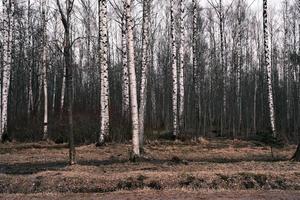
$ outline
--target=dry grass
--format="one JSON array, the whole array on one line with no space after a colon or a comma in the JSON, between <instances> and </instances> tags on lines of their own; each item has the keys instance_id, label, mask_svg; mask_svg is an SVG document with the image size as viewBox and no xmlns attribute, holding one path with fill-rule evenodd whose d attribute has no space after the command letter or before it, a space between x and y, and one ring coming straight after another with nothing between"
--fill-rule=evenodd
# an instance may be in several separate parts
<instances>
[{"instance_id":1,"label":"dry grass","mask_svg":"<svg viewBox=\"0 0 300 200\"><path fill-rule=\"evenodd\" d=\"M97 149L94 145L76 147L78 164L74 166L67 166L68 150L65 145L43 144L0 144L0 193L23 193L27 194L44 193L103 193L147 189L164 191L185 189L197 191L206 190L232 190L236 192L249 189L254 190L300 190L300 163L290 162L289 158L295 149L292 145L275 151L276 158L272 158L268 147L261 147L249 142L234 140L210 140L200 139L196 141L187 143L179 142L160 142L156 141L148 143L145 149L145 158L136 163L130 162L128 158L131 146L127 144L111 144Z\"/></svg>"}]
</instances>

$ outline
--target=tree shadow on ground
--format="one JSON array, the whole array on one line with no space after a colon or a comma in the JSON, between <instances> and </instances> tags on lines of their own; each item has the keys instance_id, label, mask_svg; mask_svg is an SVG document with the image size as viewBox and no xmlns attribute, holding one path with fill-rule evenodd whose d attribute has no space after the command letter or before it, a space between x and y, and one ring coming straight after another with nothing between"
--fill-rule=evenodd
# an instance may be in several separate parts
<instances>
[{"instance_id":1,"label":"tree shadow on ground","mask_svg":"<svg viewBox=\"0 0 300 200\"><path fill-rule=\"evenodd\" d=\"M192 159L185 159L174 156L169 159L147 158L141 158L136 162L132 162L127 159L112 158L105 160L98 160L94 159L86 160L78 160L77 164L80 166L94 166L96 167L114 165L131 164L136 165L151 164L157 167L163 166L164 168L168 166L181 165L197 164L206 163L215 163L217 164L228 163L251 162L249 161L260 162L276 162L287 161L290 159L284 158L274 158L265 156L261 156L245 158L223 158L223 157ZM4 163L0 163L0 174L17 175L27 175L34 174L45 171L67 171L68 163L67 161L51 161L49 162L31 162L11 164Z\"/></svg>"},{"instance_id":2,"label":"tree shadow on ground","mask_svg":"<svg viewBox=\"0 0 300 200\"><path fill-rule=\"evenodd\" d=\"M17 175L28 175L38 173L44 171L60 171L64 170L64 168L68 166L68 162L66 161L54 161L52 162L42 162L44 163L38 162L40 163L34 162L21 163L11 164L5 164L1 163L0 166L0 173L4 174Z\"/></svg>"}]
</instances>

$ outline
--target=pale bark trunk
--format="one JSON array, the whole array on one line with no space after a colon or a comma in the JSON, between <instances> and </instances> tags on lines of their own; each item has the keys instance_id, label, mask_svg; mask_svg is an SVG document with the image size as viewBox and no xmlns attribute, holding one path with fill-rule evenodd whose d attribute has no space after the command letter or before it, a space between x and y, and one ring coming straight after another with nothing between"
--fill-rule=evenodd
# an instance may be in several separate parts
<instances>
[{"instance_id":1,"label":"pale bark trunk","mask_svg":"<svg viewBox=\"0 0 300 200\"><path fill-rule=\"evenodd\" d=\"M108 46L107 25L107 0L99 0L99 16L100 38L100 52L101 80L101 100L100 104L101 113L100 134L99 133L98 143L101 144L105 142L105 138L108 137L109 133L109 93L108 72Z\"/></svg>"},{"instance_id":2,"label":"pale bark trunk","mask_svg":"<svg viewBox=\"0 0 300 200\"><path fill-rule=\"evenodd\" d=\"M173 82L172 101L173 121L173 135L176 136L178 135L178 101L177 97L178 93L178 86L177 67L177 61L176 56L177 52L176 47L175 26L174 13L174 0L170 0L171 8L170 13L171 11L171 30L172 50L172 55L171 59L172 65L172 76Z\"/></svg>"},{"instance_id":3,"label":"pale bark trunk","mask_svg":"<svg viewBox=\"0 0 300 200\"><path fill-rule=\"evenodd\" d=\"M122 110L123 116L126 120L129 116L129 108L130 104L129 95L129 85L128 66L128 58L127 37L126 18L126 5L124 2L124 12L122 18L122 66L123 64L122 71Z\"/></svg>"},{"instance_id":4,"label":"pale bark trunk","mask_svg":"<svg viewBox=\"0 0 300 200\"><path fill-rule=\"evenodd\" d=\"M277 135L275 121L275 115L273 98L273 94L272 81L271 76L272 72L270 60L269 40L268 21L268 11L267 0L263 0L263 21L264 41L264 46L265 60L265 64L267 71L267 81L268 95L268 99L270 119L271 126L273 137L276 137Z\"/></svg>"},{"instance_id":5,"label":"pale bark trunk","mask_svg":"<svg viewBox=\"0 0 300 200\"><path fill-rule=\"evenodd\" d=\"M184 68L185 70L184 61L184 47L185 43L184 38L184 15L185 11L184 6L184 0L180 0L180 42L179 57L180 61L179 72L179 112L179 118L180 130L183 131L184 131L184 105L185 101L184 100L185 96L184 85Z\"/></svg>"},{"instance_id":6,"label":"pale bark trunk","mask_svg":"<svg viewBox=\"0 0 300 200\"><path fill-rule=\"evenodd\" d=\"M135 69L134 48L133 27L133 21L131 11L132 13L132 1L130 0L126 0L127 28L128 33L128 37L127 41L128 43L128 52L129 68L129 72L130 94L131 107L132 127L132 132L133 136L132 140L133 144L133 157L139 157L140 155L139 138L139 122L138 109L137 96L136 75Z\"/></svg>"},{"instance_id":7,"label":"pale bark trunk","mask_svg":"<svg viewBox=\"0 0 300 200\"><path fill-rule=\"evenodd\" d=\"M140 97L139 118L139 126L140 146L141 150L143 148L144 140L144 125L145 113L147 98L147 90L146 92L147 86L147 79L149 64L148 50L149 46L149 12L150 0L144 0L143 3L143 30L143 35L142 56L142 65L141 84Z\"/></svg>"},{"instance_id":8,"label":"pale bark trunk","mask_svg":"<svg viewBox=\"0 0 300 200\"><path fill-rule=\"evenodd\" d=\"M66 67L64 62L63 64L63 77L61 89L61 93L60 104L60 118L62 117L64 110L65 93L66 83Z\"/></svg>"},{"instance_id":9,"label":"pale bark trunk","mask_svg":"<svg viewBox=\"0 0 300 200\"><path fill-rule=\"evenodd\" d=\"M3 64L3 68L2 89L2 97L1 102L2 108L1 119L1 123L0 140L2 141L4 133L5 134L7 134L7 128L8 105L10 82L10 81L12 62L12 48L13 42L14 20L14 16L13 18L14 11L14 7L15 3L14 0L5 0L7 1L3 1L3 15L5 16L3 28L4 30L3 36L4 36L3 52L4 50Z\"/></svg>"},{"instance_id":10,"label":"pale bark trunk","mask_svg":"<svg viewBox=\"0 0 300 200\"><path fill-rule=\"evenodd\" d=\"M42 11L43 25L43 29L42 48L42 68L43 73L42 74L43 80L44 98L44 115L43 134L43 140L47 140L48 138L48 92L47 73L47 32L46 11L46 1L43 1L42 4Z\"/></svg>"}]
</instances>

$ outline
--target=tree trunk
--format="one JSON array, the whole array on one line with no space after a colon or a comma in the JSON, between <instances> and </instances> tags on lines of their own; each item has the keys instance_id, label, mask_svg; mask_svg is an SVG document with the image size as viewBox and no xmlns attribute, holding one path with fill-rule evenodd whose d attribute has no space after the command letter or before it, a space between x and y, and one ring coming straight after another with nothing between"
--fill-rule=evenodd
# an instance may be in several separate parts
<instances>
[{"instance_id":1,"label":"tree trunk","mask_svg":"<svg viewBox=\"0 0 300 200\"><path fill-rule=\"evenodd\" d=\"M43 29L42 48L42 72L44 93L44 115L43 134L43 140L47 140L48 138L48 93L47 74L47 32L46 11L46 1L43 1L42 4L42 11L43 25Z\"/></svg>"},{"instance_id":2,"label":"tree trunk","mask_svg":"<svg viewBox=\"0 0 300 200\"><path fill-rule=\"evenodd\" d=\"M14 8L15 4L14 0L10 0L8 1L4 1L3 4L3 13L5 17L3 25L3 36L4 40L3 49L4 54L3 61L3 68L2 89L2 97L1 102L2 108L1 119L1 123L0 140L3 141L3 137L6 133L7 135L8 113L8 104L9 96L10 80L11 76L12 58L13 33L14 29Z\"/></svg>"},{"instance_id":3,"label":"tree trunk","mask_svg":"<svg viewBox=\"0 0 300 200\"><path fill-rule=\"evenodd\" d=\"M141 85L140 96L139 117L139 125L140 143L140 147L141 151L143 149L144 139L144 125L145 113L147 98L147 90L146 92L147 86L147 79L149 64L149 58L148 54L149 44L149 24L150 0L144 0L143 3L143 32L142 56L142 64Z\"/></svg>"},{"instance_id":4,"label":"tree trunk","mask_svg":"<svg viewBox=\"0 0 300 200\"><path fill-rule=\"evenodd\" d=\"M269 109L271 128L273 136L274 137L278 136L277 135L275 123L275 115L273 98L273 94L272 81L271 76L272 72L270 60L269 40L268 21L268 19L267 0L263 0L263 21L264 41L264 50L265 60L265 64L267 71L267 78L268 98Z\"/></svg>"},{"instance_id":5,"label":"tree trunk","mask_svg":"<svg viewBox=\"0 0 300 200\"><path fill-rule=\"evenodd\" d=\"M172 101L173 121L173 135L176 137L178 134L178 101L177 97L178 93L178 86L177 67L177 61L176 57L177 55L176 44L175 27L174 12L175 14L174 4L174 0L170 0L171 8L170 13L171 11L171 30L172 50L172 55L171 59L172 65L172 74L173 84Z\"/></svg>"},{"instance_id":6,"label":"tree trunk","mask_svg":"<svg viewBox=\"0 0 300 200\"><path fill-rule=\"evenodd\" d=\"M122 70L122 112L124 119L128 120L129 116L129 108L130 104L129 95L129 85L128 66L128 58L127 37L126 18L126 3L124 3L123 10L124 8L122 19L122 67L123 65Z\"/></svg>"},{"instance_id":7,"label":"tree trunk","mask_svg":"<svg viewBox=\"0 0 300 200\"><path fill-rule=\"evenodd\" d=\"M101 103L100 107L101 111L101 115L100 132L98 140L98 144L102 144L105 142L105 138L107 138L109 134L109 93L108 72L108 51L107 53L108 47L107 25L107 0L99 0L99 10L100 38L100 52L101 82Z\"/></svg>"},{"instance_id":8,"label":"tree trunk","mask_svg":"<svg viewBox=\"0 0 300 200\"><path fill-rule=\"evenodd\" d=\"M240 0L239 0L238 4L238 41L237 58L238 62L237 71L237 101L238 127L237 129L238 133L236 134L241 134L242 113L242 107L241 102L242 104L241 97L241 78L242 60L242 34L241 9L241 4Z\"/></svg>"},{"instance_id":9,"label":"tree trunk","mask_svg":"<svg viewBox=\"0 0 300 200\"><path fill-rule=\"evenodd\" d=\"M292 158L293 162L294 161L300 162L300 143L299 143L296 151Z\"/></svg>"},{"instance_id":10,"label":"tree trunk","mask_svg":"<svg viewBox=\"0 0 300 200\"><path fill-rule=\"evenodd\" d=\"M63 70L63 77L61 89L60 107L60 118L62 118L64 110L65 93L66 83L66 68L65 63L65 59L64 57Z\"/></svg>"},{"instance_id":11,"label":"tree trunk","mask_svg":"<svg viewBox=\"0 0 300 200\"><path fill-rule=\"evenodd\" d=\"M33 107L33 100L32 81L32 64L30 56L30 52L32 45L32 41L31 43L32 38L30 30L31 29L30 25L31 21L31 13L30 4L31 4L30 0L28 0L27 3L27 20L26 25L27 23L25 35L26 35L26 40L25 57L26 61L28 70L28 78L29 76L28 83L28 95L27 114L27 118L28 122L30 121L32 109Z\"/></svg>"},{"instance_id":12,"label":"tree trunk","mask_svg":"<svg viewBox=\"0 0 300 200\"><path fill-rule=\"evenodd\" d=\"M184 42L185 44L184 37L184 16L185 12L184 5L184 0L180 0L180 40L179 59L180 59L179 74L179 116L180 132L184 131L184 105L185 101L184 74L185 67L184 64Z\"/></svg>"},{"instance_id":13,"label":"tree trunk","mask_svg":"<svg viewBox=\"0 0 300 200\"><path fill-rule=\"evenodd\" d=\"M220 26L219 24L220 32L220 38L221 58L221 62L222 80L222 96L223 100L221 116L221 136L223 136L226 122L226 114L227 110L226 108L227 104L226 87L227 69L225 65L225 61L224 44L224 18L223 9L222 0L220 0L219 5L220 3L220 17L219 15L220 21Z\"/></svg>"},{"instance_id":14,"label":"tree trunk","mask_svg":"<svg viewBox=\"0 0 300 200\"><path fill-rule=\"evenodd\" d=\"M128 36L127 40L128 44L128 53L129 69L129 73L130 95L131 109L132 127L132 131L133 153L133 158L138 157L140 156L139 135L139 118L138 113L137 92L136 79L135 64L135 60L134 55L135 57L134 46L133 30L132 7L132 1L130 0L126 0L126 8L127 30Z\"/></svg>"},{"instance_id":15,"label":"tree trunk","mask_svg":"<svg viewBox=\"0 0 300 200\"><path fill-rule=\"evenodd\" d=\"M67 103L68 122L69 126L69 164L72 165L76 163L75 156L75 152L73 122L73 100L74 96L73 83L73 68L71 54L71 50L70 28L71 14L73 7L74 0L66 0L66 13L65 15L61 7L59 0L56 0L56 3L59 9L60 15L61 13L61 18L64 28L65 33L64 34L64 57L66 73L66 81Z\"/></svg>"}]
</instances>

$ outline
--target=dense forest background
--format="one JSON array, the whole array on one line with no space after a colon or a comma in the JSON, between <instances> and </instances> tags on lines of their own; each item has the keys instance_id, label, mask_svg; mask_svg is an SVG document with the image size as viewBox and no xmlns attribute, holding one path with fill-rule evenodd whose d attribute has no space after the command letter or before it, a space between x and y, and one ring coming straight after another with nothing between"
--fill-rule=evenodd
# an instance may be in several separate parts
<instances>
[{"instance_id":1,"label":"dense forest background","mask_svg":"<svg viewBox=\"0 0 300 200\"><path fill-rule=\"evenodd\" d=\"M257 1L234 0L229 2L211 0L207 2L185 0L180 8L179 1L175 1L173 14L175 37L177 72L179 78L182 65L184 77L182 84L184 95L177 94L179 99L184 98L183 110L178 103L180 115L180 132L189 138L203 136L212 137L219 136L235 138L249 138L271 130L268 96L267 70L264 64L264 39L263 35L262 10L256 8ZM12 26L12 56L8 102L8 135L10 139L21 141L36 141L43 138L45 123L48 127L47 133L50 139L59 142L68 142L68 135L66 85L66 64L64 55L65 39L65 31L59 10L55 1L31 1L14 1L14 11L10 19ZM143 54L147 53L146 90L145 118L144 122L145 134L148 139L155 138L160 133L173 131L172 76L172 33L169 1L150 0L147 8L138 0L133 2L133 38L138 103L142 97L140 92L143 78ZM73 90L74 104L73 108L75 143L96 143L100 130L100 111L101 81L99 50L99 32L98 1L78 0L74 4L69 17L70 54L73 77ZM300 127L300 61L299 57L300 45L300 26L299 5L297 1L282 0L276 10L269 7L268 28L270 35L269 43L276 128L279 135L289 142L296 142ZM109 94L109 126L110 140L119 142L131 139L130 119L124 92L124 67L127 61L126 56L127 48L122 36L126 23L123 2L118 0L111 0L107 2L108 72ZM148 11L148 48L143 52L143 41L144 11ZM5 36L1 34L1 66L3 66ZM1 20L6 21L7 17L5 2L2 6ZM45 101L49 117L48 121L44 122ZM61 2L63 10L65 4Z\"/></svg>"}]
</instances>

